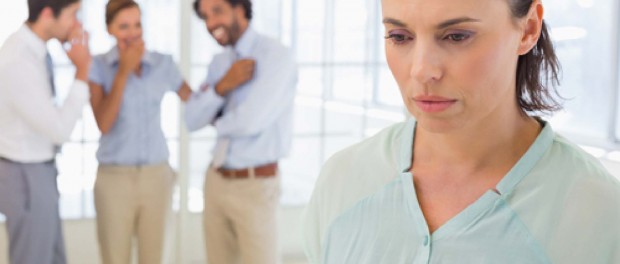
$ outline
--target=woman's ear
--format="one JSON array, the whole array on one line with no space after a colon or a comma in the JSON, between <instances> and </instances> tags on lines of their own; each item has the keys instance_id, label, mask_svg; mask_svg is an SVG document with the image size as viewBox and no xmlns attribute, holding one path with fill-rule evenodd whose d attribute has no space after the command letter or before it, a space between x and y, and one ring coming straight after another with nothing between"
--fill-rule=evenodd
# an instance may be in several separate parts
<instances>
[{"instance_id":1,"label":"woman's ear","mask_svg":"<svg viewBox=\"0 0 620 264\"><path fill-rule=\"evenodd\" d=\"M522 35L518 51L519 55L523 55L528 53L537 43L541 33L542 25L543 21L544 9L542 3L538 0L534 0L527 15L525 19L522 23L524 23L522 29Z\"/></svg>"}]
</instances>

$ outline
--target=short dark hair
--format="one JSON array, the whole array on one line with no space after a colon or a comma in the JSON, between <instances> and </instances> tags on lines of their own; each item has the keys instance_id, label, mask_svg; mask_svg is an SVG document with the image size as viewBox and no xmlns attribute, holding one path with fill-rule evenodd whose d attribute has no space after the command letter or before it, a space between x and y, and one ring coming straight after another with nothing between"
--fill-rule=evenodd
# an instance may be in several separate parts
<instances>
[{"instance_id":1,"label":"short dark hair","mask_svg":"<svg viewBox=\"0 0 620 264\"><path fill-rule=\"evenodd\" d=\"M28 0L28 5L29 15L27 21L32 23L37 21L43 9L47 7L51 8L55 17L58 17L63 9L70 5L81 1L79 0Z\"/></svg>"},{"instance_id":2,"label":"short dark hair","mask_svg":"<svg viewBox=\"0 0 620 264\"><path fill-rule=\"evenodd\" d=\"M139 6L135 1L131 0L111 0L106 4L105 17L105 21L106 25L110 25L113 20L118 14L121 11L128 8L137 7L139 8Z\"/></svg>"},{"instance_id":3,"label":"short dark hair","mask_svg":"<svg viewBox=\"0 0 620 264\"><path fill-rule=\"evenodd\" d=\"M531 112L550 113L562 109L561 105L555 96L561 97L557 91L555 86L559 85L559 76L561 69L560 64L555 52L546 24L543 19L541 34L534 48L526 54L519 56L516 75L516 98L523 113ZM522 18L526 16L532 6L533 0L508 0L511 12L514 18Z\"/></svg>"},{"instance_id":4,"label":"short dark hair","mask_svg":"<svg viewBox=\"0 0 620 264\"><path fill-rule=\"evenodd\" d=\"M241 4L245 11L245 18L251 21L253 12L252 11L252 4L250 0L226 0L230 5L234 7ZM195 12L199 18L204 19L204 18L200 12L200 0L195 0L193 4L193 7Z\"/></svg>"}]
</instances>

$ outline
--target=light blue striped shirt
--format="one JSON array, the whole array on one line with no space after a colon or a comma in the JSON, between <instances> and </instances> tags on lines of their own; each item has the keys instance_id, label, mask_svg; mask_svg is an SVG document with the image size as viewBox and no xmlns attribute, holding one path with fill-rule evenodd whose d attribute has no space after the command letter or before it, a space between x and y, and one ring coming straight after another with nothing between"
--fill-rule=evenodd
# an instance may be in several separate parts
<instances>
[{"instance_id":1,"label":"light blue striped shirt","mask_svg":"<svg viewBox=\"0 0 620 264\"><path fill-rule=\"evenodd\" d=\"M208 70L208 75L204 85L209 86L206 91L194 93L186 105L186 122L189 130L194 131L210 124L214 125L217 132L217 144L221 144L225 140L230 142L222 167L237 169L261 165L277 161L288 154L292 138L292 122L297 79L297 67L291 51L276 40L263 36L248 28L243 34L234 48L229 47L222 53L215 56ZM241 58L250 58L256 60L256 68L252 79L231 92L224 98L214 92L215 85L224 77L234 61ZM223 115L217 119L216 114L223 107Z\"/></svg>"},{"instance_id":2,"label":"light blue striped shirt","mask_svg":"<svg viewBox=\"0 0 620 264\"><path fill-rule=\"evenodd\" d=\"M415 120L392 126L375 136L342 151L332 157L323 168L304 220L305 248L311 264L444 264L463 263L488 264L536 264L540 263L575 264L605 264L620 263L620 185L617 179L610 175L596 159L554 132L547 123L529 149L496 186L497 192L490 190L431 234L418 202L413 180L416 172L410 173Z\"/></svg>"},{"instance_id":3,"label":"light blue striped shirt","mask_svg":"<svg viewBox=\"0 0 620 264\"><path fill-rule=\"evenodd\" d=\"M101 136L97 157L100 164L111 165L125 165L130 166L159 164L168 160L169 153L165 137L161 127L161 103L165 93L171 91L177 92L184 80L176 64L170 55L146 51L142 60L142 73L140 77L132 74L127 81L118 117L110 132ZM89 78L91 82L101 85L104 89L104 93L109 94L118 68L119 54L117 48L113 48L107 53L94 57Z\"/></svg>"}]
</instances>

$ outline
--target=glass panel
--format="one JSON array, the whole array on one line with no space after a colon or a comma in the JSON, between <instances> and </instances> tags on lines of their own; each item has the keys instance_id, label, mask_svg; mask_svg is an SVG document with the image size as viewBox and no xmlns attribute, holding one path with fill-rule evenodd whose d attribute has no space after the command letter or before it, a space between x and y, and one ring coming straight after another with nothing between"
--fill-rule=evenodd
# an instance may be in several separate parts
<instances>
[{"instance_id":1,"label":"glass panel","mask_svg":"<svg viewBox=\"0 0 620 264\"><path fill-rule=\"evenodd\" d=\"M324 157L328 158L336 152L342 149L360 141L363 137L363 130L365 126L365 122L364 113L365 109L360 105L335 101L325 102L325 115L324 148L325 148Z\"/></svg>"},{"instance_id":2,"label":"glass panel","mask_svg":"<svg viewBox=\"0 0 620 264\"><path fill-rule=\"evenodd\" d=\"M253 7L253 11L252 26L259 32L266 35L276 39L280 39L281 32L280 31L282 9L282 0L252 0Z\"/></svg>"},{"instance_id":3,"label":"glass panel","mask_svg":"<svg viewBox=\"0 0 620 264\"><path fill-rule=\"evenodd\" d=\"M309 134L297 135L294 140L290 155L280 163L280 167L282 176L282 195L281 200L284 205L305 205L310 198L313 189L308 187L313 185L319 173L319 169L322 163L320 158L321 142L319 134Z\"/></svg>"},{"instance_id":4,"label":"glass panel","mask_svg":"<svg viewBox=\"0 0 620 264\"><path fill-rule=\"evenodd\" d=\"M148 49L154 50L173 55L173 57L178 58L180 49L180 29L179 25L180 17L179 6L182 1L162 0L137 0L142 7L144 35L145 42Z\"/></svg>"},{"instance_id":5,"label":"glass panel","mask_svg":"<svg viewBox=\"0 0 620 264\"><path fill-rule=\"evenodd\" d=\"M92 192L92 187L94 183L97 163L95 158L96 144L90 143L67 143L63 145L62 153L57 156L57 164L59 173L58 180L58 188L61 194L60 204L61 214L62 218L80 218L85 217L84 207L86 203L92 203L92 200L88 201L84 201L84 192Z\"/></svg>"},{"instance_id":6,"label":"glass panel","mask_svg":"<svg viewBox=\"0 0 620 264\"><path fill-rule=\"evenodd\" d=\"M85 106L83 111L82 118L78 123L74 132L81 131L80 136L81 140L88 142L98 142L101 135L101 133L97 126L91 106ZM72 136L72 140L76 141L80 139L73 137Z\"/></svg>"},{"instance_id":7,"label":"glass panel","mask_svg":"<svg viewBox=\"0 0 620 264\"><path fill-rule=\"evenodd\" d=\"M189 147L189 166L190 164L189 173L189 187L188 191L189 195L188 200L188 208L190 212L201 212L203 209L203 191L204 179L207 168L212 158L211 151L214 146L214 139L199 139L193 138Z\"/></svg>"},{"instance_id":8,"label":"glass panel","mask_svg":"<svg viewBox=\"0 0 620 264\"><path fill-rule=\"evenodd\" d=\"M3 43L5 39L15 32L26 20L28 15L27 1L0 1L0 22L2 25L0 28L0 43Z\"/></svg>"},{"instance_id":9,"label":"glass panel","mask_svg":"<svg viewBox=\"0 0 620 264\"><path fill-rule=\"evenodd\" d=\"M609 8L617 5L617 1L609 0L596 1L586 0L567 1L563 0L551 0L546 2L547 20L551 28L552 38L555 42L557 52L563 67L563 77L562 84L559 90L562 96L569 99L565 101L565 110L554 115L551 121L558 129L571 135L598 139L609 140L610 122L612 113L616 98L609 95L614 95L616 67L615 62L617 58L612 58L608 54L616 54L618 47L613 45L616 41L618 26L615 22L618 8Z\"/></svg>"},{"instance_id":10,"label":"glass panel","mask_svg":"<svg viewBox=\"0 0 620 264\"><path fill-rule=\"evenodd\" d=\"M108 1L106 0L84 0L82 6L82 22L85 30L89 32L90 37L89 42L89 47L92 54L101 54L106 52L114 45L114 41L107 31L105 21L105 6ZM146 10L142 6L143 11Z\"/></svg>"},{"instance_id":11,"label":"glass panel","mask_svg":"<svg viewBox=\"0 0 620 264\"><path fill-rule=\"evenodd\" d=\"M358 62L369 61L370 48L369 46L372 42L367 41L373 31L368 28L372 28L369 23L369 16L367 6L362 3L370 1L348 0L337 0L334 5L335 9L335 14L334 19L335 23L334 28L335 35L334 36L334 62Z\"/></svg>"},{"instance_id":12,"label":"glass panel","mask_svg":"<svg viewBox=\"0 0 620 264\"><path fill-rule=\"evenodd\" d=\"M295 135L300 137L317 136L322 133L321 128L321 100L317 98L312 97L298 96L296 100L295 109L294 123L294 127Z\"/></svg>"},{"instance_id":13,"label":"glass panel","mask_svg":"<svg viewBox=\"0 0 620 264\"><path fill-rule=\"evenodd\" d=\"M316 66L306 66L299 68L299 72L297 90L298 88L298 94L302 95L315 96L320 97L323 93L324 84L323 73L323 68Z\"/></svg>"},{"instance_id":14,"label":"glass panel","mask_svg":"<svg viewBox=\"0 0 620 264\"><path fill-rule=\"evenodd\" d=\"M317 63L322 61L324 54L323 47L325 24L324 26L325 16L325 1L321 0L299 0L297 3L297 7L295 16L297 20L297 25L296 32L292 33L296 36L296 44L297 58L299 63L303 63L310 62Z\"/></svg>"},{"instance_id":15,"label":"glass panel","mask_svg":"<svg viewBox=\"0 0 620 264\"><path fill-rule=\"evenodd\" d=\"M366 99L371 99L373 78L372 73L368 69L363 66L343 66L339 67L334 67L332 94L334 99L353 102L360 104Z\"/></svg>"},{"instance_id":16,"label":"glass panel","mask_svg":"<svg viewBox=\"0 0 620 264\"><path fill-rule=\"evenodd\" d=\"M378 103L393 106L397 106L404 107L404 105L400 91L398 85L395 80L391 72L387 66L382 66L384 67L380 67L379 78L379 85L377 93L378 97L377 99Z\"/></svg>"},{"instance_id":17,"label":"glass panel","mask_svg":"<svg viewBox=\"0 0 620 264\"><path fill-rule=\"evenodd\" d=\"M180 119L179 121L180 113L180 100L177 94L172 92L170 92L165 94L162 101L161 106L161 124L164 134L166 138L171 138L178 139L179 135L179 129Z\"/></svg>"},{"instance_id":18,"label":"glass panel","mask_svg":"<svg viewBox=\"0 0 620 264\"><path fill-rule=\"evenodd\" d=\"M281 13L281 22L278 26L280 29L280 38L284 45L294 48L293 45L293 33L295 33L293 27L293 19L294 12L293 5L296 0L283 0L282 5L280 9Z\"/></svg>"}]
</instances>

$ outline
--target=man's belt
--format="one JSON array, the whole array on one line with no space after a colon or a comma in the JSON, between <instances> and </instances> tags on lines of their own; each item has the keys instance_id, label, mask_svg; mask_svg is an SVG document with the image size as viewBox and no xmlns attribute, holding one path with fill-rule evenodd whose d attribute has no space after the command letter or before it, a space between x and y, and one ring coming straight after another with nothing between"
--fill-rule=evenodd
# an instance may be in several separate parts
<instances>
[{"instance_id":1,"label":"man's belt","mask_svg":"<svg viewBox=\"0 0 620 264\"><path fill-rule=\"evenodd\" d=\"M276 162L254 167L239 169L230 169L220 168L217 170L224 178L233 179L241 179L248 178L252 175L257 178L263 178L272 177L277 174L278 166L277 162Z\"/></svg>"}]
</instances>

